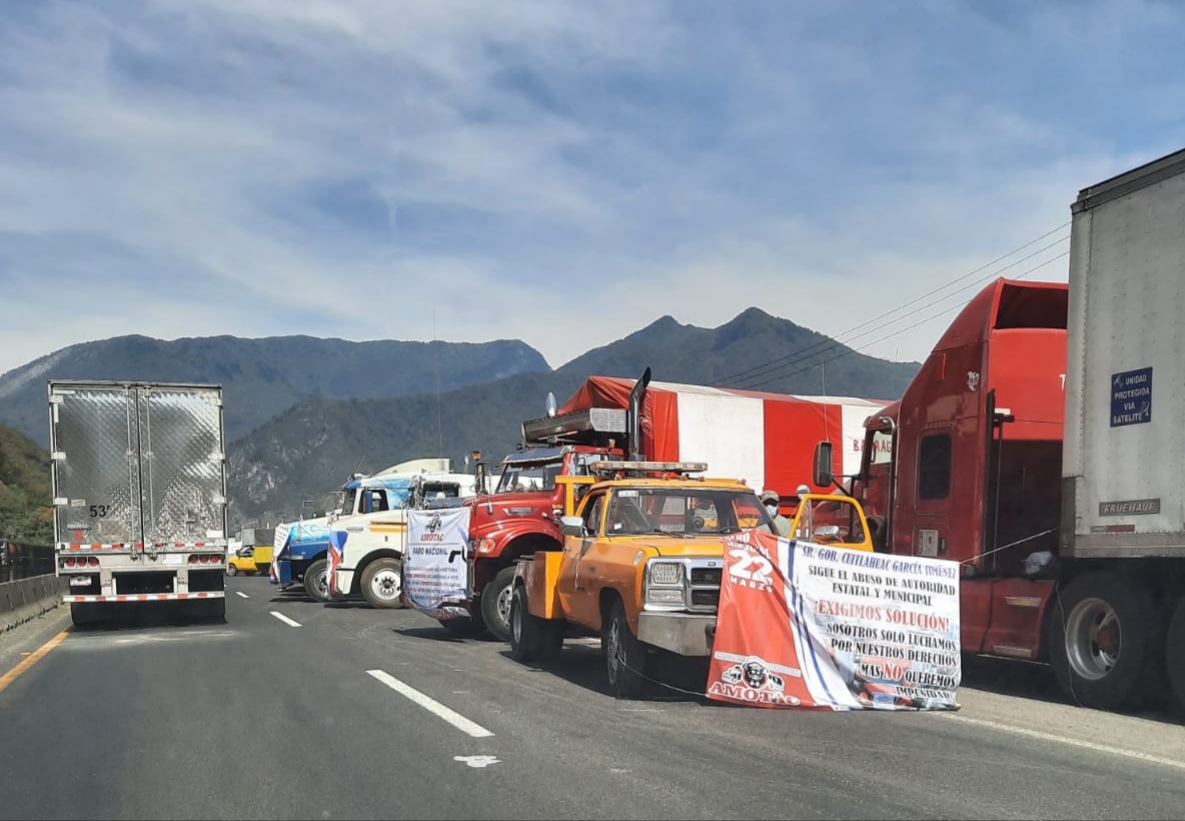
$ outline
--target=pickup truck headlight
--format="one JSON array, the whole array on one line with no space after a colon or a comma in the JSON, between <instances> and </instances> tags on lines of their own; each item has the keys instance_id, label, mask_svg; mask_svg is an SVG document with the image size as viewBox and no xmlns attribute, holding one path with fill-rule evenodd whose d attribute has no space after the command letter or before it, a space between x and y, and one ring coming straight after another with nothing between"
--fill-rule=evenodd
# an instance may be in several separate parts
<instances>
[{"instance_id":1,"label":"pickup truck headlight","mask_svg":"<svg viewBox=\"0 0 1185 821\"><path fill-rule=\"evenodd\" d=\"M683 563L667 561L652 561L647 564L644 603L648 605L657 605L665 609L680 609L685 606L684 589L684 572Z\"/></svg>"},{"instance_id":2,"label":"pickup truck headlight","mask_svg":"<svg viewBox=\"0 0 1185 821\"><path fill-rule=\"evenodd\" d=\"M682 563L664 562L653 562L649 566L651 584L664 586L681 585L683 578L683 567Z\"/></svg>"}]
</instances>

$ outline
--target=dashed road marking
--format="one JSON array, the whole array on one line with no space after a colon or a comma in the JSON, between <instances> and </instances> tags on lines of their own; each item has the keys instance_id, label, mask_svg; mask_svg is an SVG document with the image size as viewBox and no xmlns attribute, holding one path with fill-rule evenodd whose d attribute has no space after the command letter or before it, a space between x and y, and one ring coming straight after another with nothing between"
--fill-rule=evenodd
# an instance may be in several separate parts
<instances>
[{"instance_id":1,"label":"dashed road marking","mask_svg":"<svg viewBox=\"0 0 1185 821\"><path fill-rule=\"evenodd\" d=\"M458 761L466 763L470 768L483 768L492 764L501 763L499 759L495 756L489 755L474 755L470 756L454 756L454 761Z\"/></svg>"},{"instance_id":2,"label":"dashed road marking","mask_svg":"<svg viewBox=\"0 0 1185 821\"><path fill-rule=\"evenodd\" d=\"M272 615L282 622L293 627L301 627L301 624L276 611L270 611L271 615Z\"/></svg>"},{"instance_id":3,"label":"dashed road marking","mask_svg":"<svg viewBox=\"0 0 1185 821\"><path fill-rule=\"evenodd\" d=\"M247 594L240 591L235 591L238 596L243 598L246 599L251 597Z\"/></svg>"},{"instance_id":4,"label":"dashed road marking","mask_svg":"<svg viewBox=\"0 0 1185 821\"><path fill-rule=\"evenodd\" d=\"M474 738L492 737L494 733L472 721L407 684L381 670L367 670L368 674L405 697Z\"/></svg>"}]
</instances>

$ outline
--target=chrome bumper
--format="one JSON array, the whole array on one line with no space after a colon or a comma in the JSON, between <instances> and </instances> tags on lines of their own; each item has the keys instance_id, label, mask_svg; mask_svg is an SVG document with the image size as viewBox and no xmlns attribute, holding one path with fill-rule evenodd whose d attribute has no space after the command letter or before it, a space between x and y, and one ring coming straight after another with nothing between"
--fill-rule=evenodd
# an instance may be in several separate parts
<instances>
[{"instance_id":1,"label":"chrome bumper","mask_svg":"<svg viewBox=\"0 0 1185 821\"><path fill-rule=\"evenodd\" d=\"M716 615L697 615L682 613L643 612L639 616L638 639L643 642L685 656L709 656L714 638L716 622Z\"/></svg>"}]
</instances>

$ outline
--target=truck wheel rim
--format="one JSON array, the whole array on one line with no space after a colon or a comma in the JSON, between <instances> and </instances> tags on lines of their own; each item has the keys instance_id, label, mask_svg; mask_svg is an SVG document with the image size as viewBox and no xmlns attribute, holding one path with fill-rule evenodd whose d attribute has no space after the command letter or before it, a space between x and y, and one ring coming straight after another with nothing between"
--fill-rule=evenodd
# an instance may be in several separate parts
<instances>
[{"instance_id":1,"label":"truck wheel rim","mask_svg":"<svg viewBox=\"0 0 1185 821\"><path fill-rule=\"evenodd\" d=\"M1102 599L1090 598L1079 603L1070 614L1066 628L1067 656L1074 673L1087 680L1099 680L1109 675L1121 656L1122 644L1122 632L1119 619L1113 607Z\"/></svg>"},{"instance_id":2,"label":"truck wheel rim","mask_svg":"<svg viewBox=\"0 0 1185 821\"><path fill-rule=\"evenodd\" d=\"M315 588L321 596L328 597L328 574L327 571L317 575L314 581Z\"/></svg>"},{"instance_id":3,"label":"truck wheel rim","mask_svg":"<svg viewBox=\"0 0 1185 821\"><path fill-rule=\"evenodd\" d=\"M499 592L496 604L496 608L499 619L505 624L509 624L511 607L511 600L513 595L513 591L509 585L505 589Z\"/></svg>"},{"instance_id":4,"label":"truck wheel rim","mask_svg":"<svg viewBox=\"0 0 1185 821\"><path fill-rule=\"evenodd\" d=\"M401 590L401 579L399 573L393 570L382 570L374 575L371 582L372 591L376 596L385 601L395 600L399 597Z\"/></svg>"}]
</instances>

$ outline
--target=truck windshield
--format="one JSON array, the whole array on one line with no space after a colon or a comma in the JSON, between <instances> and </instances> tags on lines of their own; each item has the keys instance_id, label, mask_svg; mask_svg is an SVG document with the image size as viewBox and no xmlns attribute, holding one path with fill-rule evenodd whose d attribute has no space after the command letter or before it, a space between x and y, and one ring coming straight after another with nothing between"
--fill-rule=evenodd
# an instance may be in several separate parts
<instances>
[{"instance_id":1,"label":"truck windshield","mask_svg":"<svg viewBox=\"0 0 1185 821\"><path fill-rule=\"evenodd\" d=\"M611 499L606 522L606 535L664 534L674 536L733 533L743 529L762 528L774 533L770 517L754 493L704 488L631 488L615 490Z\"/></svg>"},{"instance_id":2,"label":"truck windshield","mask_svg":"<svg viewBox=\"0 0 1185 821\"><path fill-rule=\"evenodd\" d=\"M543 490L552 491L555 486L555 478L562 473L564 460L560 457L546 462L530 463L506 463L495 493L539 491Z\"/></svg>"},{"instance_id":3,"label":"truck windshield","mask_svg":"<svg viewBox=\"0 0 1185 821\"><path fill-rule=\"evenodd\" d=\"M339 514L349 516L354 512L358 491L356 488L346 490L343 494L341 505L339 508Z\"/></svg>"}]
</instances>

